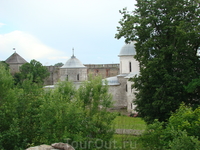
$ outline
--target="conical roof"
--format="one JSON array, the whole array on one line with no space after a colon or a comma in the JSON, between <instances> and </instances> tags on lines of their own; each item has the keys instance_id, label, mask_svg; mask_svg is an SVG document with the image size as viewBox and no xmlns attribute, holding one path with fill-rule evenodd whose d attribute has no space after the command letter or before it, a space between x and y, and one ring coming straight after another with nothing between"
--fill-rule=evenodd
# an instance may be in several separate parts
<instances>
[{"instance_id":1,"label":"conical roof","mask_svg":"<svg viewBox=\"0 0 200 150\"><path fill-rule=\"evenodd\" d=\"M79 59L77 59L74 55L65 63L66 64L61 67L62 68L86 68L86 66L85 66L81 63Z\"/></svg>"},{"instance_id":2,"label":"conical roof","mask_svg":"<svg viewBox=\"0 0 200 150\"><path fill-rule=\"evenodd\" d=\"M119 57L123 56L136 55L135 44L134 46L135 42L130 42L132 43L126 44L122 47L119 56L118 54Z\"/></svg>"},{"instance_id":3,"label":"conical roof","mask_svg":"<svg viewBox=\"0 0 200 150\"><path fill-rule=\"evenodd\" d=\"M6 63L11 64L23 64L28 62L17 53L15 51L10 57L6 59Z\"/></svg>"}]
</instances>

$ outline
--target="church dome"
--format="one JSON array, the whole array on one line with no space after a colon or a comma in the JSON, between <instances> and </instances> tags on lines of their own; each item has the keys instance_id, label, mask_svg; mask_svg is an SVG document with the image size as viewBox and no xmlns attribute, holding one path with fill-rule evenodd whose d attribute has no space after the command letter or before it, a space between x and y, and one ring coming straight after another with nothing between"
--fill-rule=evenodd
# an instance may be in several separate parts
<instances>
[{"instance_id":1,"label":"church dome","mask_svg":"<svg viewBox=\"0 0 200 150\"><path fill-rule=\"evenodd\" d=\"M119 56L118 54L119 57L122 56L136 55L135 44L134 46L135 42L130 42L132 43L126 44L122 47Z\"/></svg>"},{"instance_id":2,"label":"church dome","mask_svg":"<svg viewBox=\"0 0 200 150\"><path fill-rule=\"evenodd\" d=\"M77 59L74 55L65 63L66 64L61 67L62 68L87 68L79 61L81 60Z\"/></svg>"}]
</instances>

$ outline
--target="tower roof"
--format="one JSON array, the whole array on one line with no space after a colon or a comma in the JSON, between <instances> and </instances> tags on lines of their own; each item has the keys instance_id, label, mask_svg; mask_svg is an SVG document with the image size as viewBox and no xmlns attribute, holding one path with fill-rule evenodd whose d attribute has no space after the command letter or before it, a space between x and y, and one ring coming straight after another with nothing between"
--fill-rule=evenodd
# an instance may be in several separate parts
<instances>
[{"instance_id":1,"label":"tower roof","mask_svg":"<svg viewBox=\"0 0 200 150\"><path fill-rule=\"evenodd\" d=\"M62 68L85 68L87 67L83 65L80 61L80 60L75 57L73 53L73 57L72 55L71 58L65 63L66 64L61 67Z\"/></svg>"},{"instance_id":2,"label":"tower roof","mask_svg":"<svg viewBox=\"0 0 200 150\"><path fill-rule=\"evenodd\" d=\"M135 42L130 42L132 43L126 44L122 47L119 56L118 54L119 57L123 56L127 56L134 55L136 54L135 45L134 46Z\"/></svg>"},{"instance_id":3,"label":"tower roof","mask_svg":"<svg viewBox=\"0 0 200 150\"><path fill-rule=\"evenodd\" d=\"M23 64L28 62L17 53L15 51L10 57L6 59L6 63L11 64Z\"/></svg>"}]
</instances>

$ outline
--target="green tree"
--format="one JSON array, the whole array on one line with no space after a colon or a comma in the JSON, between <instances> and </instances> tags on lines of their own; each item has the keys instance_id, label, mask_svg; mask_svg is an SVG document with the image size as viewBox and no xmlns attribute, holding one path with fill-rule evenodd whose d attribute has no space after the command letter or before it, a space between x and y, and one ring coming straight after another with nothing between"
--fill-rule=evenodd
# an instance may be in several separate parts
<instances>
[{"instance_id":1,"label":"green tree","mask_svg":"<svg viewBox=\"0 0 200 150\"><path fill-rule=\"evenodd\" d=\"M9 64L8 64L4 61L0 61L0 65L1 64L6 68L4 69L9 70Z\"/></svg>"},{"instance_id":2,"label":"green tree","mask_svg":"<svg viewBox=\"0 0 200 150\"><path fill-rule=\"evenodd\" d=\"M89 79L89 80L84 82L81 86L78 91L79 99L84 102L83 103L82 108L83 106L85 116L84 121L84 129L83 134L87 143L91 142L92 144L86 146L91 146L91 149L96 147L94 146L98 146L99 143L95 143L96 141L100 139L102 141L99 141L103 149L105 149L105 144L111 139L114 132L112 124L115 117L115 115L107 111L112 106L112 102L111 101L112 97L110 93L108 93L108 90L109 86L108 86L106 81L102 82L102 78L99 76L93 77L90 74ZM86 148L89 149L89 147Z\"/></svg>"},{"instance_id":3,"label":"green tree","mask_svg":"<svg viewBox=\"0 0 200 150\"><path fill-rule=\"evenodd\" d=\"M185 150L194 150L200 149L200 143L199 139L200 135L199 129L200 121L200 107L199 107L194 110L190 107L183 104L182 103L178 110L170 116L169 120L167 125L163 122L159 122L157 119L153 124L148 125L146 130L140 139L142 142L145 149L150 150L154 149L155 150L171 149L174 150L178 149Z\"/></svg>"},{"instance_id":4,"label":"green tree","mask_svg":"<svg viewBox=\"0 0 200 150\"><path fill-rule=\"evenodd\" d=\"M18 147L19 145L19 138L20 132L18 127L18 123L17 114L15 107L17 103L17 96L18 90L16 89L14 89L13 79L8 69L5 68L5 65L2 65L0 62L0 149L13 149Z\"/></svg>"},{"instance_id":5,"label":"green tree","mask_svg":"<svg viewBox=\"0 0 200 150\"><path fill-rule=\"evenodd\" d=\"M140 64L140 75L131 80L135 83L133 87L137 90L135 104L137 105L136 109L141 117L148 123L152 123L154 119L158 119L160 121L165 121L169 118L171 110L173 113L179 106L182 101L195 107L200 103L199 93L187 93L184 87L190 83L192 79L198 78L200 73L200 62L196 56L196 52L200 44L200 20L199 16L200 12L200 7L197 0L137 0L136 9L132 12L128 12L125 8L121 13L123 17L120 22L121 27L118 27L118 34L116 34L116 38L124 37L126 42L136 41L136 53L135 58Z\"/></svg>"},{"instance_id":6,"label":"green tree","mask_svg":"<svg viewBox=\"0 0 200 150\"><path fill-rule=\"evenodd\" d=\"M15 74L14 76L16 84L20 83L21 84L22 84L24 80L29 79L27 80L32 80L32 82L39 84L43 85L42 84L44 83L44 79L48 77L50 74L47 68L40 63L40 62L35 60L31 60L30 63L26 63L21 66L20 68L20 72Z\"/></svg>"},{"instance_id":7,"label":"green tree","mask_svg":"<svg viewBox=\"0 0 200 150\"><path fill-rule=\"evenodd\" d=\"M62 67L64 64L61 62L57 63L53 66L59 67Z\"/></svg>"},{"instance_id":8,"label":"green tree","mask_svg":"<svg viewBox=\"0 0 200 150\"><path fill-rule=\"evenodd\" d=\"M116 115L106 111L111 105L111 96L108 92L108 84L103 85L101 77L96 77L89 81L85 81L78 90L74 87L73 83L67 81L61 82L56 85L54 90L46 90L44 96L42 106L41 104L40 109L41 114L39 116L41 124L40 133L43 137L42 136L41 143L51 144L56 141L62 142L66 142L70 144L76 148L74 149L94 149L95 146L99 146L97 142L98 140L103 148L104 144L111 139L114 132L113 128L112 123Z\"/></svg>"},{"instance_id":9,"label":"green tree","mask_svg":"<svg viewBox=\"0 0 200 150\"><path fill-rule=\"evenodd\" d=\"M40 118L41 110L40 108L42 104L44 95L44 90L36 83L32 82L32 80L27 79L25 80L24 80L20 88L17 96L17 102L15 106L18 122L18 127L20 132L20 136L18 138L21 147L24 149L28 147L33 145L37 145L41 144L39 139L43 136L39 133L41 126Z\"/></svg>"}]
</instances>

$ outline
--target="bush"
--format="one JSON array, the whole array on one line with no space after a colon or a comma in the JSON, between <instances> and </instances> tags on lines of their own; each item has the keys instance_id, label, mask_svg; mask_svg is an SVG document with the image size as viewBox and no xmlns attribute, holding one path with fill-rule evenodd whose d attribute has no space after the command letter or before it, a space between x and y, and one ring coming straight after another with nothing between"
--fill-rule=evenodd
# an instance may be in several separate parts
<instances>
[{"instance_id":1,"label":"bush","mask_svg":"<svg viewBox=\"0 0 200 150\"><path fill-rule=\"evenodd\" d=\"M177 109L176 113L173 113L169 119L167 124L163 122L159 122L158 120L155 120L153 124L148 125L146 130L143 134L140 139L142 142L145 149L152 149L156 150L171 149L175 150L178 149L184 150L189 150L200 149L200 144L199 140L200 134L199 130L200 126L200 107L194 110L193 111L191 107L185 106L183 103L178 110Z\"/></svg>"}]
</instances>

